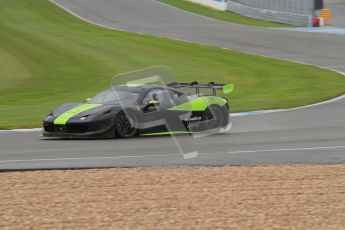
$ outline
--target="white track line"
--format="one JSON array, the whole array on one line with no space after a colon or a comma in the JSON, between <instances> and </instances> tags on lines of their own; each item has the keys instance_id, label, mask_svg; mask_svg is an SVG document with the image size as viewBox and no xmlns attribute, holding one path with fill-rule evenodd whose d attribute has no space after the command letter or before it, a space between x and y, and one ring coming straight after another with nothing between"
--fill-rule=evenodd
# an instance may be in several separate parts
<instances>
[{"instance_id":1,"label":"white track line","mask_svg":"<svg viewBox=\"0 0 345 230\"><path fill-rule=\"evenodd\" d=\"M81 20L97 26L108 29L112 30L116 30L120 31L136 33L142 35L146 35L146 34L139 32L127 30L112 27L97 23L96 23L85 18L77 14L65 7L59 3L58 3L53 0L48 0L48 1L64 10L70 14Z\"/></svg>"},{"instance_id":2,"label":"white track line","mask_svg":"<svg viewBox=\"0 0 345 230\"><path fill-rule=\"evenodd\" d=\"M226 152L230 154L241 153L252 153L269 152L275 152L292 151L300 151L313 150L317 150L334 149L340 149L345 148L345 146L323 146L319 147L313 147L295 148L278 149L260 150L248 150L238 151Z\"/></svg>"},{"instance_id":3,"label":"white track line","mask_svg":"<svg viewBox=\"0 0 345 230\"><path fill-rule=\"evenodd\" d=\"M100 160L115 159L132 158L136 158L159 157L184 156L181 154L153 154L149 155L134 155L124 156L102 157L95 157L73 158L66 158L44 159L39 159L17 160L10 160L0 161L0 164L13 163L23 163L34 162L39 163L37 162L56 161L60 161L83 160ZM275 149L252 150L245 150L235 151L220 153L197 153L200 155L228 154L249 153L275 152L297 151L318 150L324 150L341 149L345 148L345 146L320 146L318 147L309 147L297 148Z\"/></svg>"},{"instance_id":4,"label":"white track line","mask_svg":"<svg viewBox=\"0 0 345 230\"><path fill-rule=\"evenodd\" d=\"M340 35L345 35L345 29L343 28L333 27L329 27L325 26L327 27L306 27L288 28L276 28L276 29L288 31L304 32L313 33L331 34Z\"/></svg>"},{"instance_id":5,"label":"white track line","mask_svg":"<svg viewBox=\"0 0 345 230\"><path fill-rule=\"evenodd\" d=\"M12 133L27 132L38 132L42 131L42 128L33 128L31 129L20 129L4 130L0 130L0 134L8 134Z\"/></svg>"},{"instance_id":6,"label":"white track line","mask_svg":"<svg viewBox=\"0 0 345 230\"><path fill-rule=\"evenodd\" d=\"M155 154L151 155L133 155L123 156L105 157L94 157L76 158L56 158L50 159L46 158L42 159L37 159L19 160L10 160L0 161L0 164L5 163L9 163L24 162L22 163L29 162L50 161L62 161L69 160L67 161L74 160L92 160L111 159L132 158L139 158L154 157L158 157L177 156L182 156L182 154Z\"/></svg>"}]
</instances>

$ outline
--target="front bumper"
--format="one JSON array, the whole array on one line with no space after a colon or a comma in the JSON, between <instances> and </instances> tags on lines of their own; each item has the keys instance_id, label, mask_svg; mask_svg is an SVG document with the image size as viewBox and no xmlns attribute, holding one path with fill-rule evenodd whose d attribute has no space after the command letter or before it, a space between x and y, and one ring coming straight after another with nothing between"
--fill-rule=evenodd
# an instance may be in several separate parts
<instances>
[{"instance_id":1,"label":"front bumper","mask_svg":"<svg viewBox=\"0 0 345 230\"><path fill-rule=\"evenodd\" d=\"M72 138L111 138L115 137L115 128L114 123L111 119L111 121L89 122L91 123L81 122L73 122L69 123L69 122L65 125L56 125L52 122L44 121L43 126L43 136L46 137Z\"/></svg>"}]
</instances>

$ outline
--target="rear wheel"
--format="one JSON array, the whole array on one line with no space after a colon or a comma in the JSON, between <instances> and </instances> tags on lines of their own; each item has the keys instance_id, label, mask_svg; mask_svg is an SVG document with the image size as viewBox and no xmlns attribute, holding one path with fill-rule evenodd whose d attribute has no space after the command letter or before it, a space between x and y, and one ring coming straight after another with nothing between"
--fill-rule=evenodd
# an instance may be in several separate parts
<instances>
[{"instance_id":1,"label":"rear wheel","mask_svg":"<svg viewBox=\"0 0 345 230\"><path fill-rule=\"evenodd\" d=\"M225 107L221 107L217 105L212 105L206 109L202 114L195 115L193 116L197 117L201 116L202 117L200 121L193 123L187 123L186 125L187 129L191 132L198 132L209 131L213 133L216 133L224 127L228 126L229 120L229 113L227 108Z\"/></svg>"},{"instance_id":2,"label":"rear wheel","mask_svg":"<svg viewBox=\"0 0 345 230\"><path fill-rule=\"evenodd\" d=\"M213 105L206 109L206 110L204 114L204 120L206 120L208 124L207 125L209 129L220 128L227 126L229 122L229 112L225 110L225 109L221 107L216 105Z\"/></svg>"},{"instance_id":3,"label":"rear wheel","mask_svg":"<svg viewBox=\"0 0 345 230\"><path fill-rule=\"evenodd\" d=\"M138 132L137 125L137 121L136 117L134 113L129 111L125 111L127 112L121 112L117 115L115 123L116 136L122 138L127 138L135 136Z\"/></svg>"}]
</instances>

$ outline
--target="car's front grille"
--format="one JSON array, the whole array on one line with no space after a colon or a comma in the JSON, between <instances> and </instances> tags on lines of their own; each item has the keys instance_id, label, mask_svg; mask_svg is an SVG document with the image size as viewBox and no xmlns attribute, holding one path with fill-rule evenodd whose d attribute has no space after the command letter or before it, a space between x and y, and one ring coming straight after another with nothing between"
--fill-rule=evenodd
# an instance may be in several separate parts
<instances>
[{"instance_id":1,"label":"car's front grille","mask_svg":"<svg viewBox=\"0 0 345 230\"><path fill-rule=\"evenodd\" d=\"M83 133L88 132L88 127L87 125L73 124L69 124L71 125L66 125L66 132L69 133Z\"/></svg>"},{"instance_id":2,"label":"car's front grille","mask_svg":"<svg viewBox=\"0 0 345 230\"><path fill-rule=\"evenodd\" d=\"M93 123L88 123L84 124L78 123L72 123L64 125L56 125L52 122L45 122L44 125L44 129L46 132L59 133L80 133L93 132L105 129L111 126L113 121L109 120L102 120L104 121L100 121Z\"/></svg>"},{"instance_id":3,"label":"car's front grille","mask_svg":"<svg viewBox=\"0 0 345 230\"><path fill-rule=\"evenodd\" d=\"M54 125L55 127L55 132L62 133L66 133L67 131L67 129L65 125Z\"/></svg>"},{"instance_id":4,"label":"car's front grille","mask_svg":"<svg viewBox=\"0 0 345 230\"><path fill-rule=\"evenodd\" d=\"M48 124L44 124L44 129L46 132L61 133L83 133L88 132L88 126L86 125L73 124L71 125L60 125Z\"/></svg>"},{"instance_id":5,"label":"car's front grille","mask_svg":"<svg viewBox=\"0 0 345 230\"><path fill-rule=\"evenodd\" d=\"M47 132L55 132L55 128L54 124L46 123L44 125L44 130Z\"/></svg>"}]
</instances>

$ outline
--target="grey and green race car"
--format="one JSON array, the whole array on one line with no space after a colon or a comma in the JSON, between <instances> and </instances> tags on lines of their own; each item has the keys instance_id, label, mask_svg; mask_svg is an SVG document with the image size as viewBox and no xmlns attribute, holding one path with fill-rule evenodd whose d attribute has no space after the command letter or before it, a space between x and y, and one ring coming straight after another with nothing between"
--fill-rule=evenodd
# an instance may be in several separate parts
<instances>
[{"instance_id":1,"label":"grey and green race car","mask_svg":"<svg viewBox=\"0 0 345 230\"><path fill-rule=\"evenodd\" d=\"M43 123L44 129L43 136L48 137L75 138L127 138L142 135L153 135L202 132L206 130L223 128L228 127L231 122L229 112L229 104L227 99L222 97L217 96L217 90L221 90L225 93L230 93L233 89L233 84L222 85L211 82L206 84L199 84L198 82L186 83L178 83L174 82L166 86L158 85L124 85L105 90L84 103L67 103L56 108L45 117ZM200 89L208 89L213 92L210 96L200 94ZM186 94L182 90L188 88L196 91L192 94Z\"/></svg>"}]
</instances>

